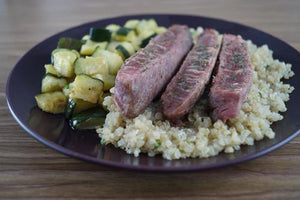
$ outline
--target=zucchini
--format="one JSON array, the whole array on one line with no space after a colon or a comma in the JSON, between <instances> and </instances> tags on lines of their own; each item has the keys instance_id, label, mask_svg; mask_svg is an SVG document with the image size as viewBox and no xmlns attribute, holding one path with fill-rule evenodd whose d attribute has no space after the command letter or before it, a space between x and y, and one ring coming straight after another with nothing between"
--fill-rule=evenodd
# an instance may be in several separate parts
<instances>
[{"instance_id":1,"label":"zucchini","mask_svg":"<svg viewBox=\"0 0 300 200\"><path fill-rule=\"evenodd\" d=\"M121 28L115 33L114 38L115 40L122 41L128 41L132 42L136 40L137 38L137 37L134 30L129 28L121 27L123 28Z\"/></svg>"},{"instance_id":2,"label":"zucchini","mask_svg":"<svg viewBox=\"0 0 300 200\"><path fill-rule=\"evenodd\" d=\"M103 81L104 85L103 86L103 90L106 91L110 89L115 86L115 76L107 74L103 75L104 74L97 74L92 77L100 80Z\"/></svg>"},{"instance_id":3,"label":"zucchini","mask_svg":"<svg viewBox=\"0 0 300 200\"><path fill-rule=\"evenodd\" d=\"M124 60L126 59L135 53L135 49L131 43L127 42L122 42L121 44L117 45L115 49L116 49L115 52L119 54Z\"/></svg>"},{"instance_id":4,"label":"zucchini","mask_svg":"<svg viewBox=\"0 0 300 200\"><path fill-rule=\"evenodd\" d=\"M76 75L83 74L89 75L102 74L108 74L108 69L105 58L99 57L87 57L85 58L78 58L75 63L74 65L75 73Z\"/></svg>"},{"instance_id":5,"label":"zucchini","mask_svg":"<svg viewBox=\"0 0 300 200\"><path fill-rule=\"evenodd\" d=\"M133 29L124 27L122 27L120 28L116 31L117 36L118 35L127 36L129 33L133 31Z\"/></svg>"},{"instance_id":6,"label":"zucchini","mask_svg":"<svg viewBox=\"0 0 300 200\"><path fill-rule=\"evenodd\" d=\"M143 20L140 21L136 26L136 31L139 36L143 31L150 29L149 28L147 24L147 21L143 19Z\"/></svg>"},{"instance_id":7,"label":"zucchini","mask_svg":"<svg viewBox=\"0 0 300 200\"><path fill-rule=\"evenodd\" d=\"M71 84L72 83L68 84L62 89L62 91L66 97L69 97Z\"/></svg>"},{"instance_id":8,"label":"zucchini","mask_svg":"<svg viewBox=\"0 0 300 200\"><path fill-rule=\"evenodd\" d=\"M76 39L72 38L64 37L65 38L60 38L60 40L59 40L57 48L60 48L73 49L77 51L80 51L81 47L83 43L81 40Z\"/></svg>"},{"instance_id":9,"label":"zucchini","mask_svg":"<svg viewBox=\"0 0 300 200\"><path fill-rule=\"evenodd\" d=\"M155 32L158 34L160 34L166 32L167 30L165 27L161 26L160 26L156 28Z\"/></svg>"},{"instance_id":10,"label":"zucchini","mask_svg":"<svg viewBox=\"0 0 300 200\"><path fill-rule=\"evenodd\" d=\"M65 109L65 112L66 118L71 118L73 114L76 114L80 112L96 106L98 105L96 104L95 104L81 100L82 99L77 99L69 98L68 103Z\"/></svg>"},{"instance_id":11,"label":"zucchini","mask_svg":"<svg viewBox=\"0 0 300 200\"><path fill-rule=\"evenodd\" d=\"M142 49L143 48L148 44L151 39L152 38L156 36L158 34L154 33L153 34L146 38L142 40L141 45Z\"/></svg>"},{"instance_id":12,"label":"zucchini","mask_svg":"<svg viewBox=\"0 0 300 200\"><path fill-rule=\"evenodd\" d=\"M98 48L97 48L93 54L92 56L95 57L100 57L105 58L106 63L107 63L109 74L114 75L116 75L119 70L121 67L123 63L122 57L119 54Z\"/></svg>"},{"instance_id":13,"label":"zucchini","mask_svg":"<svg viewBox=\"0 0 300 200\"><path fill-rule=\"evenodd\" d=\"M125 23L124 27L134 29L136 28L139 22L139 20L132 19L134 20L129 20Z\"/></svg>"},{"instance_id":14,"label":"zucchini","mask_svg":"<svg viewBox=\"0 0 300 200\"><path fill-rule=\"evenodd\" d=\"M80 56L78 52L74 50L64 49L54 49L56 50L52 51L52 57L53 63L55 70L63 76L66 77L72 77L74 74L74 68L73 66L76 59Z\"/></svg>"},{"instance_id":15,"label":"zucchini","mask_svg":"<svg viewBox=\"0 0 300 200\"><path fill-rule=\"evenodd\" d=\"M48 64L44 65L46 73L45 71L45 74L51 74L57 77L61 77L62 75L56 70L52 64Z\"/></svg>"},{"instance_id":16,"label":"zucchini","mask_svg":"<svg viewBox=\"0 0 300 200\"><path fill-rule=\"evenodd\" d=\"M105 27L107 28L104 29L110 30L112 32L116 32L120 27L120 26L115 24L111 24Z\"/></svg>"},{"instance_id":17,"label":"zucchini","mask_svg":"<svg viewBox=\"0 0 300 200\"><path fill-rule=\"evenodd\" d=\"M66 79L62 78L58 78L50 74L48 74L43 78L42 82L42 86L41 89L42 93L44 93L58 91L62 90L67 84L67 83Z\"/></svg>"},{"instance_id":18,"label":"zucchini","mask_svg":"<svg viewBox=\"0 0 300 200\"><path fill-rule=\"evenodd\" d=\"M126 48L123 47L125 46L119 45L116 47L116 53L118 53L123 59L124 60L130 57L130 55Z\"/></svg>"},{"instance_id":19,"label":"zucchini","mask_svg":"<svg viewBox=\"0 0 300 200\"><path fill-rule=\"evenodd\" d=\"M103 109L100 107L95 107L77 114L70 119L69 123L72 129L94 129L102 126L105 121L105 119L107 112Z\"/></svg>"},{"instance_id":20,"label":"zucchini","mask_svg":"<svg viewBox=\"0 0 300 200\"><path fill-rule=\"evenodd\" d=\"M93 103L97 103L99 99L103 92L103 83L102 81L98 79L92 78L86 75L77 75L73 83L72 82L72 86L70 89L70 98L76 98L81 99L88 102Z\"/></svg>"},{"instance_id":21,"label":"zucchini","mask_svg":"<svg viewBox=\"0 0 300 200\"><path fill-rule=\"evenodd\" d=\"M97 42L99 42L110 41L111 39L111 34L112 34L110 30L106 29L98 28L90 28L89 37L90 35L90 40Z\"/></svg>"},{"instance_id":22,"label":"zucchini","mask_svg":"<svg viewBox=\"0 0 300 200\"><path fill-rule=\"evenodd\" d=\"M82 40L85 45L86 41L90 39L90 36L88 35L84 35L81 40L81 42Z\"/></svg>"},{"instance_id":23,"label":"zucchini","mask_svg":"<svg viewBox=\"0 0 300 200\"><path fill-rule=\"evenodd\" d=\"M86 37L86 43L81 47L80 54L83 55L87 56L88 55L92 55L96 48L106 49L106 48L108 44L108 42L104 41L106 42L95 42L89 39L91 37L87 36L84 36L85 39Z\"/></svg>"},{"instance_id":24,"label":"zucchini","mask_svg":"<svg viewBox=\"0 0 300 200\"><path fill-rule=\"evenodd\" d=\"M39 108L46 112L52 113L54 114L59 113L63 113L67 102L67 99L65 95L60 91L56 91L56 92L49 93L45 93L41 94L35 96L36 101Z\"/></svg>"},{"instance_id":25,"label":"zucchini","mask_svg":"<svg viewBox=\"0 0 300 200\"><path fill-rule=\"evenodd\" d=\"M158 27L157 22L153 19L148 19L147 22L148 27L152 30L156 30Z\"/></svg>"},{"instance_id":26,"label":"zucchini","mask_svg":"<svg viewBox=\"0 0 300 200\"><path fill-rule=\"evenodd\" d=\"M142 40L148 38L153 35L157 33L153 30L144 30L144 31L140 33L139 38Z\"/></svg>"},{"instance_id":27,"label":"zucchini","mask_svg":"<svg viewBox=\"0 0 300 200\"><path fill-rule=\"evenodd\" d=\"M115 52L116 45L117 47L120 43L121 45L121 43L122 42L112 41L108 44L107 49L108 51Z\"/></svg>"},{"instance_id":28,"label":"zucchini","mask_svg":"<svg viewBox=\"0 0 300 200\"><path fill-rule=\"evenodd\" d=\"M140 34L145 31L153 30L151 31L153 31L157 29L157 24L155 20L154 19L151 19L147 20L142 20L137 24L136 29L137 33Z\"/></svg>"}]
</instances>

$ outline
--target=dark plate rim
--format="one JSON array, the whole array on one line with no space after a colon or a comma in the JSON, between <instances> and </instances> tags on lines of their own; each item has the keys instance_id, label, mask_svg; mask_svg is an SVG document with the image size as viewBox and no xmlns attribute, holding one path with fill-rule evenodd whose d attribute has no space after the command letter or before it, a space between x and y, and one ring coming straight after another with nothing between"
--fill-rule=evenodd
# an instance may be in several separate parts
<instances>
[{"instance_id":1,"label":"dark plate rim","mask_svg":"<svg viewBox=\"0 0 300 200\"><path fill-rule=\"evenodd\" d=\"M230 21L216 18L197 15L176 14L168 13L161 14L157 13L152 14L150 13L143 14L122 15L91 21L66 29L48 37L43 40L35 45L31 48L21 57L18 60L11 71L8 77L6 85L6 99L8 107L13 117L26 132L38 141L50 148L73 158L79 159L96 164L122 169L142 171L155 172L189 172L205 170L219 168L229 166L235 164L241 163L247 161L260 157L266 154L271 152L289 142L300 134L300 129L292 134L284 140L271 146L268 148L257 153L255 153L242 157L242 158L230 160L225 163L217 164L213 164L205 166L179 167L163 167L140 165L136 166L132 165L113 162L95 158L79 153L73 151L63 147L42 137L34 131L26 126L24 122L19 119L11 102L9 89L11 80L14 73L17 67L28 54L40 44L45 42L47 40L56 35L71 31L80 27L86 24L93 23L103 20L111 20L116 18L131 17L131 18L138 17L168 16L185 17L195 17L205 19L210 19L219 21L223 23L229 23L247 28L253 29L275 39L287 44L287 43L280 39L265 32L252 27L235 22ZM300 54L294 47L288 44L291 48ZM198 157L193 159L199 159Z\"/></svg>"}]
</instances>

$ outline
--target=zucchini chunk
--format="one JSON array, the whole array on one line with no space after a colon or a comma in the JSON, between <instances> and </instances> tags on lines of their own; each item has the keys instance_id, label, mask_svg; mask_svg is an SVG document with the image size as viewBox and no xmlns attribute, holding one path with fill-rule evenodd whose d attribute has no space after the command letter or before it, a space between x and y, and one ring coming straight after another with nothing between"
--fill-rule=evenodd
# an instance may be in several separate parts
<instances>
[{"instance_id":1,"label":"zucchini chunk","mask_svg":"<svg viewBox=\"0 0 300 200\"><path fill-rule=\"evenodd\" d=\"M153 30L157 29L158 26L156 21L153 19L148 19L147 21L146 19L148 27Z\"/></svg>"},{"instance_id":2,"label":"zucchini chunk","mask_svg":"<svg viewBox=\"0 0 300 200\"><path fill-rule=\"evenodd\" d=\"M97 103L99 99L103 92L103 83L101 80L89 77L89 76L83 74L81 75L77 75L73 83L72 82L72 86L70 89L70 98L76 98L81 99L88 102L93 103Z\"/></svg>"},{"instance_id":3,"label":"zucchini chunk","mask_svg":"<svg viewBox=\"0 0 300 200\"><path fill-rule=\"evenodd\" d=\"M123 58L124 61L126 59L135 53L135 49L131 43L127 42L122 42L122 43L116 46L115 51L118 54Z\"/></svg>"},{"instance_id":4,"label":"zucchini chunk","mask_svg":"<svg viewBox=\"0 0 300 200\"><path fill-rule=\"evenodd\" d=\"M72 84L71 83L66 85L65 86L62 90L62 91L66 97L69 97L70 92L70 88Z\"/></svg>"},{"instance_id":5,"label":"zucchini chunk","mask_svg":"<svg viewBox=\"0 0 300 200\"><path fill-rule=\"evenodd\" d=\"M115 48L120 44L121 44L121 42L113 41L112 41L108 44L107 49L108 51L115 52Z\"/></svg>"},{"instance_id":6,"label":"zucchini chunk","mask_svg":"<svg viewBox=\"0 0 300 200\"><path fill-rule=\"evenodd\" d=\"M105 119L107 112L103 109L100 107L95 107L77 114L70 119L69 123L72 129L94 129L102 126L105 121Z\"/></svg>"},{"instance_id":7,"label":"zucchini chunk","mask_svg":"<svg viewBox=\"0 0 300 200\"><path fill-rule=\"evenodd\" d=\"M62 75L56 70L52 64L46 64L45 66L44 64L45 70L45 74L51 74L57 77L61 77Z\"/></svg>"},{"instance_id":8,"label":"zucchini chunk","mask_svg":"<svg viewBox=\"0 0 300 200\"><path fill-rule=\"evenodd\" d=\"M156 30L158 26L157 25L156 21L153 19L146 20L144 19L142 20L137 24L136 29L137 33L140 34L145 31L147 31L152 30L152 31Z\"/></svg>"},{"instance_id":9,"label":"zucchini chunk","mask_svg":"<svg viewBox=\"0 0 300 200\"><path fill-rule=\"evenodd\" d=\"M130 28L122 27L120 28L116 31L117 36L118 35L121 35L126 36L132 31L134 31Z\"/></svg>"},{"instance_id":10,"label":"zucchini chunk","mask_svg":"<svg viewBox=\"0 0 300 200\"><path fill-rule=\"evenodd\" d=\"M73 49L77 51L80 51L81 47L83 43L81 40L76 39L72 38L64 37L65 38L60 38L60 40L59 40L57 48Z\"/></svg>"},{"instance_id":11,"label":"zucchini chunk","mask_svg":"<svg viewBox=\"0 0 300 200\"><path fill-rule=\"evenodd\" d=\"M120 26L115 24L111 24L105 27L107 28L104 29L110 30L112 32L116 32L120 27Z\"/></svg>"},{"instance_id":12,"label":"zucchini chunk","mask_svg":"<svg viewBox=\"0 0 300 200\"><path fill-rule=\"evenodd\" d=\"M87 35L82 38L84 39L85 37L86 43L81 46L80 54L82 55L89 56L87 55L92 55L96 48L106 49L106 48L108 44L109 43L105 41L103 42L95 42L91 40L90 41L90 36Z\"/></svg>"},{"instance_id":13,"label":"zucchini chunk","mask_svg":"<svg viewBox=\"0 0 300 200\"><path fill-rule=\"evenodd\" d=\"M140 21L138 20L132 19L134 20L129 20L125 23L124 27L128 28L135 29Z\"/></svg>"},{"instance_id":14,"label":"zucchini chunk","mask_svg":"<svg viewBox=\"0 0 300 200\"><path fill-rule=\"evenodd\" d=\"M123 27L121 27L115 34L114 39L120 41L125 41L134 42L137 38L137 37L134 30L129 28Z\"/></svg>"},{"instance_id":15,"label":"zucchini chunk","mask_svg":"<svg viewBox=\"0 0 300 200\"><path fill-rule=\"evenodd\" d=\"M41 89L42 93L52 92L57 91L61 91L67 84L67 83L66 79L62 78L58 78L50 74L48 74L43 78L42 83L42 87Z\"/></svg>"},{"instance_id":16,"label":"zucchini chunk","mask_svg":"<svg viewBox=\"0 0 300 200\"><path fill-rule=\"evenodd\" d=\"M101 74L97 74L92 77L100 80L103 81L104 84L103 89L105 91L109 90L110 89L115 86L115 76L107 74L105 75Z\"/></svg>"},{"instance_id":17,"label":"zucchini chunk","mask_svg":"<svg viewBox=\"0 0 300 200\"><path fill-rule=\"evenodd\" d=\"M55 49L52 53L52 57L53 63L55 70L63 76L66 77L72 77L74 74L74 68L73 66L76 59L80 56L78 52L74 50L64 49Z\"/></svg>"},{"instance_id":18,"label":"zucchini chunk","mask_svg":"<svg viewBox=\"0 0 300 200\"><path fill-rule=\"evenodd\" d=\"M65 109L65 112L66 118L71 118L73 114L76 114L80 112L96 106L98 105L96 104L95 104L81 100L82 99L77 99L69 98L68 103Z\"/></svg>"},{"instance_id":19,"label":"zucchini chunk","mask_svg":"<svg viewBox=\"0 0 300 200\"><path fill-rule=\"evenodd\" d=\"M144 31L140 33L139 37L142 41L143 40L150 37L151 36L156 34L157 33L153 30L144 30Z\"/></svg>"},{"instance_id":20,"label":"zucchini chunk","mask_svg":"<svg viewBox=\"0 0 300 200\"><path fill-rule=\"evenodd\" d=\"M62 113L64 112L67 101L67 99L64 94L60 91L56 91L56 92L49 93L45 93L41 94L35 96L36 101L39 108L46 112L53 113L53 114Z\"/></svg>"},{"instance_id":21,"label":"zucchini chunk","mask_svg":"<svg viewBox=\"0 0 300 200\"><path fill-rule=\"evenodd\" d=\"M95 57L100 57L104 58L107 64L108 68L109 74L114 75L116 75L119 70L121 67L123 63L123 59L122 58L119 54L98 48L97 48L93 54L92 56Z\"/></svg>"},{"instance_id":22,"label":"zucchini chunk","mask_svg":"<svg viewBox=\"0 0 300 200\"><path fill-rule=\"evenodd\" d=\"M108 74L108 69L105 58L99 57L87 57L85 58L79 58L76 60L74 68L75 68L75 74L78 75L82 74L91 75L91 76L97 74Z\"/></svg>"},{"instance_id":23,"label":"zucchini chunk","mask_svg":"<svg viewBox=\"0 0 300 200\"><path fill-rule=\"evenodd\" d=\"M155 31L156 31L157 34L160 34L165 32L168 30L164 27L162 26L158 26L160 27L157 27Z\"/></svg>"},{"instance_id":24,"label":"zucchini chunk","mask_svg":"<svg viewBox=\"0 0 300 200\"><path fill-rule=\"evenodd\" d=\"M111 39L111 31L107 29L97 28L90 28L90 30L89 35L91 40L97 42L110 41Z\"/></svg>"},{"instance_id":25,"label":"zucchini chunk","mask_svg":"<svg viewBox=\"0 0 300 200\"><path fill-rule=\"evenodd\" d=\"M148 44L151 39L152 38L156 36L158 34L154 33L153 34L142 40L141 45L142 49L143 48Z\"/></svg>"},{"instance_id":26,"label":"zucchini chunk","mask_svg":"<svg viewBox=\"0 0 300 200\"><path fill-rule=\"evenodd\" d=\"M118 53L123 59L124 60L130 57L130 54L129 53L125 47L121 45L118 45L116 48L116 53Z\"/></svg>"}]
</instances>

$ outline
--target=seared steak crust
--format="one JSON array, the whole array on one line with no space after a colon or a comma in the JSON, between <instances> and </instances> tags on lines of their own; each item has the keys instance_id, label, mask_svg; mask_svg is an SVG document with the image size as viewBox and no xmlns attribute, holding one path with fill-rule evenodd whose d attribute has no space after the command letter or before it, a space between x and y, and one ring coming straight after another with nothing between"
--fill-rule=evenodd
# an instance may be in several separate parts
<instances>
[{"instance_id":1,"label":"seared steak crust","mask_svg":"<svg viewBox=\"0 0 300 200\"><path fill-rule=\"evenodd\" d=\"M209 101L210 105L213 110L212 114L212 118L215 120L220 119L224 121L231 118L235 118L239 114L241 106L246 99L252 84L252 68L249 56L247 44L241 37L228 34L223 36L223 42L219 60L220 60L217 70L216 76L213 80L209 95Z\"/></svg>"},{"instance_id":2,"label":"seared steak crust","mask_svg":"<svg viewBox=\"0 0 300 200\"><path fill-rule=\"evenodd\" d=\"M173 25L164 33L159 35L152 39L147 46L139 51L133 56L126 60L124 64L118 73L116 79L114 93L114 100L123 115L127 117L135 117L144 111L146 108L167 83L176 70L178 65L186 54L190 49L192 45L192 39L188 27L184 25Z\"/></svg>"},{"instance_id":3,"label":"seared steak crust","mask_svg":"<svg viewBox=\"0 0 300 200\"><path fill-rule=\"evenodd\" d=\"M171 80L161 98L163 107L163 113L168 119L175 120L179 119L189 112L200 97L204 90L206 85L209 81L220 49L221 43L221 36L219 36L217 32L211 29L206 29L203 34L200 35L197 42L191 51L190 51L181 67L176 75Z\"/></svg>"}]
</instances>

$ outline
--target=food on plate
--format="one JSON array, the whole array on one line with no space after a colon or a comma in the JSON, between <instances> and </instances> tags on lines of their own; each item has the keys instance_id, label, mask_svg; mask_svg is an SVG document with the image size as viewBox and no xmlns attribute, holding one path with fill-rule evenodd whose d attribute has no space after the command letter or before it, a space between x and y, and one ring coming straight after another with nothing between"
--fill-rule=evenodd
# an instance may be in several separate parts
<instances>
[{"instance_id":1,"label":"food on plate","mask_svg":"<svg viewBox=\"0 0 300 200\"><path fill-rule=\"evenodd\" d=\"M231 153L240 149L241 145L254 145L255 141L265 138L273 139L275 134L271 127L272 123L283 119L281 113L287 110L285 102L289 100L289 95L294 89L291 85L283 83L282 79L288 79L294 75L290 64L285 63L273 58L272 51L265 45L258 47L249 40L245 43L249 56L249 60L252 67L252 84L244 102L243 102L237 117L225 120L213 120L208 96L205 94L199 99L189 113L184 117L187 125L179 127L173 126L163 115L160 101L154 101L148 106L144 112L133 118L125 117L119 109L114 100L113 96L108 96L104 98L103 104L108 110L104 126L96 130L101 138L102 144L112 144L116 147L123 149L128 153L137 156L141 153L146 153L150 156L162 153L162 157L168 160L193 157L203 158L215 156L222 152ZM199 27L191 30L193 38L196 38L203 33L203 29ZM206 86L209 92L211 87L209 84ZM114 87L110 90L114 93Z\"/></svg>"},{"instance_id":2,"label":"food on plate","mask_svg":"<svg viewBox=\"0 0 300 200\"><path fill-rule=\"evenodd\" d=\"M64 37L59 39L57 48L52 51L51 56L51 64L45 64L45 75L42 80L41 89L41 94L36 96L36 101L39 108L46 112L53 113L65 113L66 118L69 119L72 129L94 129L101 126L105 118L106 112L102 105L104 97L110 95L109 90L115 86L115 78L125 59L131 56L142 47L146 46L150 39L156 35L165 32L166 28L158 26L154 19L148 20L128 20L123 27L113 24L111 24L104 28L91 28L89 34L84 36L80 39Z\"/></svg>"},{"instance_id":3,"label":"food on plate","mask_svg":"<svg viewBox=\"0 0 300 200\"><path fill-rule=\"evenodd\" d=\"M237 117L251 87L252 83L252 71L253 71L250 60L248 51L247 42L241 38L237 36L225 34L224 37L219 59L219 63L217 67L217 73L215 77L212 82L212 87L210 88L209 99L209 103L213 110L212 114L212 118L215 120L220 119L224 121L233 118Z\"/></svg>"},{"instance_id":4,"label":"food on plate","mask_svg":"<svg viewBox=\"0 0 300 200\"><path fill-rule=\"evenodd\" d=\"M65 103L66 105L67 100L66 96L60 91L57 91L53 92L43 93L35 96L35 97L38 107L42 109L43 111L48 112L54 113L54 114L63 112L65 108Z\"/></svg>"},{"instance_id":5,"label":"food on plate","mask_svg":"<svg viewBox=\"0 0 300 200\"><path fill-rule=\"evenodd\" d=\"M114 100L115 100L116 104L124 116L131 117L135 117L144 112L147 107L161 90L162 90L176 70L179 64L185 55L190 49L192 45L192 38L187 26L177 25L173 25L164 33L151 40L147 46L139 51L133 56L126 60L116 77Z\"/></svg>"},{"instance_id":6,"label":"food on plate","mask_svg":"<svg viewBox=\"0 0 300 200\"><path fill-rule=\"evenodd\" d=\"M161 98L162 103L163 113L167 118L174 121L181 118L188 113L189 113L199 98L203 94L205 87L209 81L216 62L221 43L222 36L221 36L215 31L211 29L206 29L203 34L201 34L193 48L188 54L179 70L168 85Z\"/></svg>"},{"instance_id":7,"label":"food on plate","mask_svg":"<svg viewBox=\"0 0 300 200\"><path fill-rule=\"evenodd\" d=\"M185 25L174 25L168 28L158 26L154 19L130 19L122 26L114 24L103 27L91 28L89 35L85 35L81 39L69 38L61 38L56 49L51 52L51 63L45 65L45 75L42 80L41 93L35 96L38 107L49 113L64 113L72 129L95 129L101 139L101 145L110 144L123 149L128 153L137 156L141 153L147 153L150 157L160 153L164 158L169 160L193 157L204 158L217 155L221 152L230 153L240 149L241 145L253 145L255 140L260 140L266 137L270 139L274 138L275 134L271 127L272 123L283 119L281 113L287 110L285 102L289 100L289 94L294 90L293 86L283 83L282 79L288 79L294 75L290 65L273 58L272 51L265 45L258 47L250 41L246 41L240 36L229 34L222 34L213 29L189 28Z\"/></svg>"}]
</instances>

